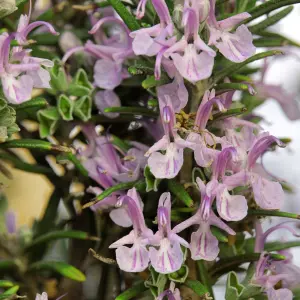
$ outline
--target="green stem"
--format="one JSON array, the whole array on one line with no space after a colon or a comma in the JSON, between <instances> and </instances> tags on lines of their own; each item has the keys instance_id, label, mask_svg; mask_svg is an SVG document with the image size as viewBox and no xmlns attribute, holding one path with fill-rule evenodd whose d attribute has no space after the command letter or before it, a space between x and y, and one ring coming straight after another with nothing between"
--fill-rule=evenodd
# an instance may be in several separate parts
<instances>
[{"instance_id":1,"label":"green stem","mask_svg":"<svg viewBox=\"0 0 300 300\"><path fill-rule=\"evenodd\" d=\"M248 210L248 215L257 216L271 216L284 217L294 219L300 219L300 215L298 214L297 214L286 212L271 210L250 210L252 209Z\"/></svg>"},{"instance_id":2,"label":"green stem","mask_svg":"<svg viewBox=\"0 0 300 300\"><path fill-rule=\"evenodd\" d=\"M211 279L207 271L207 269L203 260L199 260L198 262L197 260L197 265L199 270L199 274L200 280L202 283L208 290L210 294L210 295L213 299L215 298L213 292L212 286L211 283Z\"/></svg>"}]
</instances>

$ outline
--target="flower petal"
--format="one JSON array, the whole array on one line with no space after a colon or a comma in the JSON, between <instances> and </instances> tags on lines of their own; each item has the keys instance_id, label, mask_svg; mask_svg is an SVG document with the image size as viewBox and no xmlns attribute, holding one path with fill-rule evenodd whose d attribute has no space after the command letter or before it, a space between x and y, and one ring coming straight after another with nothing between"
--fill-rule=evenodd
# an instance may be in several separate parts
<instances>
[{"instance_id":1,"label":"flower petal","mask_svg":"<svg viewBox=\"0 0 300 300\"><path fill-rule=\"evenodd\" d=\"M171 244L169 240L166 238L162 240L161 241L159 250L154 249L156 248L151 247L149 250L151 263L153 267L156 271L160 273L165 274L171 273L176 271L179 270L183 262L183 254L180 246L179 243L174 242L176 243Z\"/></svg>"},{"instance_id":2,"label":"flower petal","mask_svg":"<svg viewBox=\"0 0 300 300\"><path fill-rule=\"evenodd\" d=\"M96 63L94 69L94 76L95 84L99 87L105 89L112 90L116 87L121 83L123 78L122 75L122 65L108 59L99 59Z\"/></svg>"},{"instance_id":3,"label":"flower petal","mask_svg":"<svg viewBox=\"0 0 300 300\"><path fill-rule=\"evenodd\" d=\"M114 91L108 90L103 90L105 91L100 91L96 93L95 98L95 103L99 111L104 115L110 118L115 118L119 116L119 113L106 113L104 112L105 108L110 107L119 107L122 105L118 96Z\"/></svg>"},{"instance_id":4,"label":"flower petal","mask_svg":"<svg viewBox=\"0 0 300 300\"><path fill-rule=\"evenodd\" d=\"M149 262L149 254L145 246L144 246L140 244L135 244L130 248L123 246L117 248L116 253L116 259L120 269L126 272L141 272L145 270L148 266Z\"/></svg>"},{"instance_id":5,"label":"flower petal","mask_svg":"<svg viewBox=\"0 0 300 300\"><path fill-rule=\"evenodd\" d=\"M270 181L256 174L252 173L251 178L251 184L253 189L254 197L256 202L261 208L266 209L280 209L282 206L284 198L284 193L281 185L277 182Z\"/></svg>"},{"instance_id":6,"label":"flower petal","mask_svg":"<svg viewBox=\"0 0 300 300\"><path fill-rule=\"evenodd\" d=\"M220 216L222 218L227 221L238 221L243 219L247 214L248 208L247 201L245 197L240 195L230 195L225 185L220 185L218 189L217 196L217 209Z\"/></svg>"},{"instance_id":7,"label":"flower petal","mask_svg":"<svg viewBox=\"0 0 300 300\"><path fill-rule=\"evenodd\" d=\"M199 228L196 232L192 233L191 238L190 248L192 256L192 259L197 260L203 259L209 261L211 261L215 260L218 255L219 252L218 241L216 237L212 235L209 223L203 222L201 222Z\"/></svg>"},{"instance_id":8,"label":"flower petal","mask_svg":"<svg viewBox=\"0 0 300 300\"><path fill-rule=\"evenodd\" d=\"M153 175L157 178L174 178L179 172L183 164L183 149L177 147L175 143L170 143L167 149L166 150L166 154L164 155L158 152L156 152L152 153L148 160L148 164Z\"/></svg>"},{"instance_id":9,"label":"flower petal","mask_svg":"<svg viewBox=\"0 0 300 300\"><path fill-rule=\"evenodd\" d=\"M276 290L273 288L271 288L266 291L267 292L268 300L292 300L293 298L293 294L290 290L285 288Z\"/></svg>"},{"instance_id":10,"label":"flower petal","mask_svg":"<svg viewBox=\"0 0 300 300\"><path fill-rule=\"evenodd\" d=\"M121 207L120 208L114 209L111 211L109 215L113 222L118 225L122 227L128 227L132 226L132 222L125 208ZM100 203L102 202L101 200Z\"/></svg>"}]
</instances>

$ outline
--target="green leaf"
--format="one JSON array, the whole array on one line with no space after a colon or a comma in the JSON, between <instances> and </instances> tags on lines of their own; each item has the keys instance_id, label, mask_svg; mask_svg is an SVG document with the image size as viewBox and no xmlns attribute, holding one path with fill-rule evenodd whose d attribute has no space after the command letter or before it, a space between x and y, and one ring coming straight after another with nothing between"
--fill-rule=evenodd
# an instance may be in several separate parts
<instances>
[{"instance_id":1,"label":"green leaf","mask_svg":"<svg viewBox=\"0 0 300 300\"><path fill-rule=\"evenodd\" d=\"M53 20L55 15L54 10L55 9L51 8L47 10L40 15L38 16L37 21L47 21L45 22L51 21Z\"/></svg>"},{"instance_id":2,"label":"green leaf","mask_svg":"<svg viewBox=\"0 0 300 300\"><path fill-rule=\"evenodd\" d=\"M114 135L110 134L109 136L109 140L113 145L122 150L125 152L127 152L131 147L132 149L132 145L130 145L130 143L123 139L121 139L118 137Z\"/></svg>"},{"instance_id":3,"label":"green leaf","mask_svg":"<svg viewBox=\"0 0 300 300\"><path fill-rule=\"evenodd\" d=\"M57 44L59 39L59 35L53 35L52 33L46 32L45 33L41 33L35 34L30 35L30 39L34 40L37 45L48 46L52 46Z\"/></svg>"},{"instance_id":4,"label":"green leaf","mask_svg":"<svg viewBox=\"0 0 300 300\"><path fill-rule=\"evenodd\" d=\"M90 95L92 90L93 90L93 85L89 82L88 77L84 69L79 69L76 74L73 80L70 85L68 90L68 94L76 96L86 96Z\"/></svg>"},{"instance_id":5,"label":"green leaf","mask_svg":"<svg viewBox=\"0 0 300 300\"><path fill-rule=\"evenodd\" d=\"M221 83L216 86L217 91L218 90L225 90L223 91L231 90L238 90L245 91L249 92L249 88L247 84L241 83Z\"/></svg>"},{"instance_id":6,"label":"green leaf","mask_svg":"<svg viewBox=\"0 0 300 300\"><path fill-rule=\"evenodd\" d=\"M290 13L292 12L293 8L293 6L290 6L271 16L269 16L263 21L253 26L247 28L251 31L251 32L259 35L260 31L264 30L268 27L275 24Z\"/></svg>"},{"instance_id":7,"label":"green leaf","mask_svg":"<svg viewBox=\"0 0 300 300\"><path fill-rule=\"evenodd\" d=\"M116 297L115 300L127 300L132 299L139 295L148 289L145 286L144 282L141 282L134 285L130 288L125 291Z\"/></svg>"},{"instance_id":8,"label":"green leaf","mask_svg":"<svg viewBox=\"0 0 300 300\"><path fill-rule=\"evenodd\" d=\"M42 109L48 106L48 102L43 98L39 97L33 99L22 103L18 105L15 105L14 108L17 112L29 109L35 109L37 110Z\"/></svg>"},{"instance_id":9,"label":"green leaf","mask_svg":"<svg viewBox=\"0 0 300 300\"><path fill-rule=\"evenodd\" d=\"M128 107L122 106L120 107L109 107L104 109L104 112L107 113L118 113L122 114L139 115L148 117L155 118L158 116L158 113L147 108L143 107Z\"/></svg>"},{"instance_id":10,"label":"green leaf","mask_svg":"<svg viewBox=\"0 0 300 300\"><path fill-rule=\"evenodd\" d=\"M155 178L153 174L151 173L150 169L151 168L147 165L144 170L144 174L146 185L146 192L149 192L153 190L153 191L157 192L158 190L158 186L161 181L160 179Z\"/></svg>"},{"instance_id":11,"label":"green leaf","mask_svg":"<svg viewBox=\"0 0 300 300\"><path fill-rule=\"evenodd\" d=\"M224 69L215 73L213 79L213 84L217 83L223 79L227 76L229 76L248 64L255 61L268 57L276 55L282 54L283 52L279 50L272 50L260 53L259 53L249 58L243 62L239 63L229 63L227 67Z\"/></svg>"},{"instance_id":12,"label":"green leaf","mask_svg":"<svg viewBox=\"0 0 300 300\"><path fill-rule=\"evenodd\" d=\"M168 187L173 194L187 206L189 207L193 207L194 205L194 203L192 199L183 186L175 180L174 179L170 179L169 181L168 179Z\"/></svg>"},{"instance_id":13,"label":"green leaf","mask_svg":"<svg viewBox=\"0 0 300 300\"><path fill-rule=\"evenodd\" d=\"M63 92L67 91L69 85L68 82L67 76L65 72L64 68L59 60L55 59L54 61L53 59L54 65L50 71L51 79L50 83L53 90L57 92Z\"/></svg>"},{"instance_id":14,"label":"green leaf","mask_svg":"<svg viewBox=\"0 0 300 300\"><path fill-rule=\"evenodd\" d=\"M4 0L0 3L1 4L0 9L0 19L1 19L9 15L15 11L17 10L16 3L15 5L14 1Z\"/></svg>"},{"instance_id":15,"label":"green leaf","mask_svg":"<svg viewBox=\"0 0 300 300\"><path fill-rule=\"evenodd\" d=\"M227 278L226 288L225 299L228 300L232 300L239 299L245 287L239 283L237 276L235 272L230 272Z\"/></svg>"},{"instance_id":16,"label":"green leaf","mask_svg":"<svg viewBox=\"0 0 300 300\"><path fill-rule=\"evenodd\" d=\"M82 282L86 280L85 276L81 271L74 267L70 265L63 262L55 261L39 261L29 266L29 271L52 271L61 275L67 278L71 279L75 281Z\"/></svg>"},{"instance_id":17,"label":"green leaf","mask_svg":"<svg viewBox=\"0 0 300 300\"><path fill-rule=\"evenodd\" d=\"M82 231L72 230L66 230L64 231L53 231L40 236L36 238L26 247L25 251L29 251L32 248L40 244L49 242L54 240L61 239L69 239L90 240L97 240L97 238L93 237L92 237L87 233Z\"/></svg>"},{"instance_id":18,"label":"green leaf","mask_svg":"<svg viewBox=\"0 0 300 300\"><path fill-rule=\"evenodd\" d=\"M194 291L198 296L202 296L208 293L208 291L206 287L201 283L199 281L195 280L187 279L184 284Z\"/></svg>"},{"instance_id":19,"label":"green leaf","mask_svg":"<svg viewBox=\"0 0 300 300\"><path fill-rule=\"evenodd\" d=\"M83 209L91 206L104 199L113 193L118 191L130 189L134 187L136 187L138 191L140 187L141 188L143 189L145 186L145 181L143 180L137 180L137 181L122 183L115 185L112 187L105 190L99 195L96 198L96 200L90 202L83 205Z\"/></svg>"},{"instance_id":20,"label":"green leaf","mask_svg":"<svg viewBox=\"0 0 300 300\"><path fill-rule=\"evenodd\" d=\"M153 75L149 76L142 82L142 86L144 89L148 89L159 86L166 84L170 82L170 80L167 75L163 74L162 74L161 78L158 80L157 81Z\"/></svg>"},{"instance_id":21,"label":"green leaf","mask_svg":"<svg viewBox=\"0 0 300 300\"><path fill-rule=\"evenodd\" d=\"M265 251L271 252L274 251L279 251L295 247L300 247L300 241L293 241L285 242L279 241L281 242L270 242L265 244Z\"/></svg>"},{"instance_id":22,"label":"green leaf","mask_svg":"<svg viewBox=\"0 0 300 300\"><path fill-rule=\"evenodd\" d=\"M265 14L267 14L279 8L289 5L300 3L300 0L268 0L268 1L260 5L256 6L248 11L248 12L251 16L251 17L247 19L240 23L240 24L244 24L248 23L257 18Z\"/></svg>"},{"instance_id":23,"label":"green leaf","mask_svg":"<svg viewBox=\"0 0 300 300\"><path fill-rule=\"evenodd\" d=\"M4 260L0 260L0 269L3 273L4 270L9 270L17 268L17 265L15 260L6 260L2 259Z\"/></svg>"},{"instance_id":24,"label":"green leaf","mask_svg":"<svg viewBox=\"0 0 300 300\"><path fill-rule=\"evenodd\" d=\"M57 160L58 162L63 164L64 162L69 161L73 163L76 168L82 175L86 177L88 176L88 172L84 167L76 156L72 153L66 153L68 154L64 154L57 156Z\"/></svg>"},{"instance_id":25,"label":"green leaf","mask_svg":"<svg viewBox=\"0 0 300 300\"><path fill-rule=\"evenodd\" d=\"M74 101L70 100L66 95L62 94L63 95L60 95L58 100L57 107L58 111L63 119L63 120L68 121L73 120L73 115Z\"/></svg>"},{"instance_id":26,"label":"green leaf","mask_svg":"<svg viewBox=\"0 0 300 300\"><path fill-rule=\"evenodd\" d=\"M0 110L0 126L8 127L14 124L16 120L16 114L15 110L11 107L9 106L7 106Z\"/></svg>"},{"instance_id":27,"label":"green leaf","mask_svg":"<svg viewBox=\"0 0 300 300\"><path fill-rule=\"evenodd\" d=\"M182 265L180 269L176 272L168 274L168 276L169 280L180 283L184 283L186 280L189 274L189 270L188 266L184 264L185 265Z\"/></svg>"},{"instance_id":28,"label":"green leaf","mask_svg":"<svg viewBox=\"0 0 300 300\"><path fill-rule=\"evenodd\" d=\"M226 243L228 242L228 238L226 233L223 232L223 231L218 228L214 226L211 226L211 231L214 236L218 239L218 241Z\"/></svg>"},{"instance_id":29,"label":"green leaf","mask_svg":"<svg viewBox=\"0 0 300 300\"><path fill-rule=\"evenodd\" d=\"M17 140L13 140L0 144L0 148L6 149L13 148L20 148L33 149L49 151L67 152L71 152L71 154L74 150L73 149L66 146L52 144L48 142L42 140L30 139L19 139Z\"/></svg>"},{"instance_id":30,"label":"green leaf","mask_svg":"<svg viewBox=\"0 0 300 300\"><path fill-rule=\"evenodd\" d=\"M279 211L275 210L266 210L256 209L258 210L249 209L248 211L248 215L261 216L271 216L284 217L294 219L300 219L300 215L292 213Z\"/></svg>"},{"instance_id":31,"label":"green leaf","mask_svg":"<svg viewBox=\"0 0 300 300\"><path fill-rule=\"evenodd\" d=\"M198 267L200 280L207 290L212 298L214 298L214 296L212 287L211 278L210 274L209 274L207 269L206 262L202 260L199 260L196 262Z\"/></svg>"},{"instance_id":32,"label":"green leaf","mask_svg":"<svg viewBox=\"0 0 300 300\"><path fill-rule=\"evenodd\" d=\"M23 4L27 2L29 0L16 0L16 6L18 7Z\"/></svg>"},{"instance_id":33,"label":"green leaf","mask_svg":"<svg viewBox=\"0 0 300 300\"><path fill-rule=\"evenodd\" d=\"M91 117L92 103L92 99L88 96L83 96L75 101L74 108L74 115L78 117L80 119L85 122L89 120Z\"/></svg>"},{"instance_id":34,"label":"green leaf","mask_svg":"<svg viewBox=\"0 0 300 300\"><path fill-rule=\"evenodd\" d=\"M6 280L0 280L0 288L9 288L14 286L15 285L11 282Z\"/></svg>"},{"instance_id":35,"label":"green leaf","mask_svg":"<svg viewBox=\"0 0 300 300\"><path fill-rule=\"evenodd\" d=\"M0 159L6 160L10 162L14 168L28 172L32 173L45 174L54 174L52 170L49 168L35 164L30 164L22 161L22 160L15 156L4 152L0 152Z\"/></svg>"},{"instance_id":36,"label":"green leaf","mask_svg":"<svg viewBox=\"0 0 300 300\"><path fill-rule=\"evenodd\" d=\"M59 113L56 107L50 107L48 108L43 110L39 110L37 114L37 117L40 123L39 131L41 138L45 138L49 136L54 134L57 128L60 117Z\"/></svg>"},{"instance_id":37,"label":"green leaf","mask_svg":"<svg viewBox=\"0 0 300 300\"><path fill-rule=\"evenodd\" d=\"M4 293L0 294L0 300L7 299L16 294L19 289L19 286L15 285L17 286L14 286L5 291Z\"/></svg>"},{"instance_id":38,"label":"green leaf","mask_svg":"<svg viewBox=\"0 0 300 300\"><path fill-rule=\"evenodd\" d=\"M122 19L127 26L131 31L134 31L140 29L140 26L135 17L131 14L120 0L108 0L108 1Z\"/></svg>"},{"instance_id":39,"label":"green leaf","mask_svg":"<svg viewBox=\"0 0 300 300\"><path fill-rule=\"evenodd\" d=\"M228 110L225 112L220 112L213 115L213 120L210 120L208 123L210 126L213 122L225 119L233 116L237 116L242 114L246 112L247 112L247 108L243 107L239 108L236 108Z\"/></svg>"}]
</instances>

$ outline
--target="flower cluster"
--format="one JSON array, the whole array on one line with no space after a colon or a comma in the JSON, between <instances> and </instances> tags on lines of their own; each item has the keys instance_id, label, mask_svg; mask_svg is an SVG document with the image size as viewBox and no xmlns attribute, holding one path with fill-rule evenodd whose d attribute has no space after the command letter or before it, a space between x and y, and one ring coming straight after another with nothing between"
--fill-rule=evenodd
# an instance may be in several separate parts
<instances>
[{"instance_id":1,"label":"flower cluster","mask_svg":"<svg viewBox=\"0 0 300 300\"><path fill-rule=\"evenodd\" d=\"M21 15L17 29L17 31L9 34L5 32L0 35L0 51L1 55L0 66L0 75L4 94L9 102L14 104L18 104L31 99L31 96L33 88L50 88L50 76L48 71L44 67L48 68L53 66L53 62L51 60L34 57L30 55L31 50L24 48L29 42L28 35L38 27L42 26L48 30L51 34L56 35L58 34L50 23L39 21L30 23L31 9L30 10L29 15ZM11 46L15 42L17 46Z\"/></svg>"}]
</instances>

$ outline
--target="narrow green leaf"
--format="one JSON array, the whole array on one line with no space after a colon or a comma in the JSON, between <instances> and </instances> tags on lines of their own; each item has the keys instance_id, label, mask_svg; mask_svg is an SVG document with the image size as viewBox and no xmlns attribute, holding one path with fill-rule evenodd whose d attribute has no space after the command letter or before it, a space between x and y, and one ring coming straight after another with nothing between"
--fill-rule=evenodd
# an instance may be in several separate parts
<instances>
[{"instance_id":1,"label":"narrow green leaf","mask_svg":"<svg viewBox=\"0 0 300 300\"><path fill-rule=\"evenodd\" d=\"M76 268L70 265L63 262L55 261L39 261L29 266L29 271L45 271L43 270L52 271L58 273L63 276L70 279L81 282L85 281L86 279L85 275L79 270Z\"/></svg>"},{"instance_id":2,"label":"narrow green leaf","mask_svg":"<svg viewBox=\"0 0 300 300\"><path fill-rule=\"evenodd\" d=\"M121 139L118 137L114 135L110 134L109 139L110 142L117 147L125 152L127 152L131 147L132 149L132 145L130 145L130 143L125 140Z\"/></svg>"},{"instance_id":3,"label":"narrow green leaf","mask_svg":"<svg viewBox=\"0 0 300 300\"><path fill-rule=\"evenodd\" d=\"M225 112L220 112L213 115L213 120L210 120L208 123L209 125L214 122L217 121L228 118L234 116L240 115L246 112L247 112L247 108L243 107L241 108L237 108L228 110Z\"/></svg>"},{"instance_id":4,"label":"narrow green leaf","mask_svg":"<svg viewBox=\"0 0 300 300\"><path fill-rule=\"evenodd\" d=\"M49 168L35 164L31 164L24 162L17 157L13 155L4 152L0 152L0 159L6 160L10 162L14 168L28 172L32 173L47 174L54 174L53 171Z\"/></svg>"},{"instance_id":5,"label":"narrow green leaf","mask_svg":"<svg viewBox=\"0 0 300 300\"><path fill-rule=\"evenodd\" d=\"M19 289L19 286L17 285L15 286L14 286L5 291L4 293L0 294L0 300L2 300L7 299L16 294Z\"/></svg>"},{"instance_id":6,"label":"narrow green leaf","mask_svg":"<svg viewBox=\"0 0 300 300\"><path fill-rule=\"evenodd\" d=\"M59 145L55 145L48 142L42 140L30 139L19 139L17 140L13 140L0 144L0 148L6 149L13 148L20 148L33 149L51 151L65 152L69 153L68 152L72 153L74 151L73 149L66 146Z\"/></svg>"},{"instance_id":7,"label":"narrow green leaf","mask_svg":"<svg viewBox=\"0 0 300 300\"><path fill-rule=\"evenodd\" d=\"M201 296L206 295L204 294L208 293L208 289L201 283L199 281L195 280L187 279L184 284L194 291L197 294L195 295Z\"/></svg>"},{"instance_id":8,"label":"narrow green leaf","mask_svg":"<svg viewBox=\"0 0 300 300\"><path fill-rule=\"evenodd\" d=\"M108 113L113 112L111 113L129 114L138 115L155 118L156 117L158 116L158 113L147 108L143 107L127 107L124 106L120 107L109 107L104 109L104 112Z\"/></svg>"},{"instance_id":9,"label":"narrow green leaf","mask_svg":"<svg viewBox=\"0 0 300 300\"><path fill-rule=\"evenodd\" d=\"M101 2L96 2L95 5L100 8L103 8L111 5L110 4L108 1L103 1Z\"/></svg>"},{"instance_id":10,"label":"narrow green leaf","mask_svg":"<svg viewBox=\"0 0 300 300\"><path fill-rule=\"evenodd\" d=\"M248 211L248 215L261 216L271 216L284 217L294 219L300 219L300 215L292 213L279 211L275 210L263 210L259 209L257 210L249 209Z\"/></svg>"},{"instance_id":11,"label":"narrow green leaf","mask_svg":"<svg viewBox=\"0 0 300 300\"><path fill-rule=\"evenodd\" d=\"M248 12L251 16L251 17L247 19L240 23L240 24L244 24L248 23L257 18L265 14L267 14L279 8L290 5L298 3L300 3L300 0L269 0L258 6L256 6L248 11Z\"/></svg>"},{"instance_id":12,"label":"narrow green leaf","mask_svg":"<svg viewBox=\"0 0 300 300\"><path fill-rule=\"evenodd\" d=\"M134 187L138 188L137 189L145 187L145 181L144 180L140 180L136 181L123 183L118 184L112 187L107 189L100 194L95 198L97 199L88 203L84 204L82 208L84 209L93 205L107 197L113 193L118 191L130 189Z\"/></svg>"},{"instance_id":13,"label":"narrow green leaf","mask_svg":"<svg viewBox=\"0 0 300 300\"><path fill-rule=\"evenodd\" d=\"M140 26L136 19L127 9L123 3L119 0L108 0L108 1L122 19L127 26L131 31L134 31L140 29Z\"/></svg>"},{"instance_id":14,"label":"narrow green leaf","mask_svg":"<svg viewBox=\"0 0 300 300\"><path fill-rule=\"evenodd\" d=\"M292 45L298 47L300 47L300 44L299 43L288 38L284 36L274 32L265 31L261 31L260 34L260 36L271 38L282 38L280 39L285 40L286 44Z\"/></svg>"},{"instance_id":15,"label":"narrow green leaf","mask_svg":"<svg viewBox=\"0 0 300 300\"><path fill-rule=\"evenodd\" d=\"M40 236L36 238L26 247L25 251L27 251L36 246L40 244L48 242L59 239L69 239L90 240L97 240L97 238L93 237L92 237L87 233L82 231L72 230L68 230L64 231L53 231Z\"/></svg>"},{"instance_id":16,"label":"narrow green leaf","mask_svg":"<svg viewBox=\"0 0 300 300\"><path fill-rule=\"evenodd\" d=\"M17 267L16 261L14 260L0 260L0 269L1 271L11 269L13 269Z\"/></svg>"},{"instance_id":17,"label":"narrow green leaf","mask_svg":"<svg viewBox=\"0 0 300 300\"><path fill-rule=\"evenodd\" d=\"M156 179L152 173L151 174L150 167L148 166L146 166L144 170L144 174L146 185L146 192L150 192L150 191L154 190L155 179Z\"/></svg>"},{"instance_id":18,"label":"narrow green leaf","mask_svg":"<svg viewBox=\"0 0 300 300\"><path fill-rule=\"evenodd\" d=\"M166 84L170 82L170 80L167 75L163 74L162 75L160 80L156 80L154 76L153 75L149 76L142 82L142 86L144 89L148 89L159 86Z\"/></svg>"},{"instance_id":19,"label":"narrow green leaf","mask_svg":"<svg viewBox=\"0 0 300 300\"><path fill-rule=\"evenodd\" d=\"M277 37L265 37L261 38L257 38L253 40L253 43L255 47L280 47L289 45L289 41L285 38Z\"/></svg>"},{"instance_id":20,"label":"narrow green leaf","mask_svg":"<svg viewBox=\"0 0 300 300\"><path fill-rule=\"evenodd\" d=\"M196 262L198 267L200 280L207 290L212 298L214 298L214 296L212 286L211 277L209 273L208 272L207 267L205 261L201 260L199 260Z\"/></svg>"},{"instance_id":21,"label":"narrow green leaf","mask_svg":"<svg viewBox=\"0 0 300 300\"><path fill-rule=\"evenodd\" d=\"M294 241L284 242L280 241L282 242L270 242L265 244L265 251L271 252L274 251L279 251L295 247L300 247L300 241Z\"/></svg>"},{"instance_id":22,"label":"narrow green leaf","mask_svg":"<svg viewBox=\"0 0 300 300\"><path fill-rule=\"evenodd\" d=\"M66 95L63 94L59 96L57 106L59 112L64 121L68 121L73 120L73 113L74 105L74 101L70 100Z\"/></svg>"},{"instance_id":23,"label":"narrow green leaf","mask_svg":"<svg viewBox=\"0 0 300 300\"><path fill-rule=\"evenodd\" d=\"M9 288L14 286L15 285L11 282L6 280L0 280L0 288Z\"/></svg>"},{"instance_id":24,"label":"narrow green leaf","mask_svg":"<svg viewBox=\"0 0 300 300\"><path fill-rule=\"evenodd\" d=\"M52 21L55 15L54 8L51 8L47 10L40 15L38 16L37 21Z\"/></svg>"},{"instance_id":25,"label":"narrow green leaf","mask_svg":"<svg viewBox=\"0 0 300 300\"><path fill-rule=\"evenodd\" d=\"M212 226L211 229L212 234L221 242L223 242L227 243L228 242L228 238L227 234L226 234L221 230L218 228L214 226Z\"/></svg>"},{"instance_id":26,"label":"narrow green leaf","mask_svg":"<svg viewBox=\"0 0 300 300\"><path fill-rule=\"evenodd\" d=\"M39 110L40 109L46 108L48 106L48 102L43 98L39 97L33 99L22 103L18 105L15 105L14 108L17 112L25 110L34 108L35 109Z\"/></svg>"},{"instance_id":27,"label":"narrow green leaf","mask_svg":"<svg viewBox=\"0 0 300 300\"><path fill-rule=\"evenodd\" d=\"M130 288L125 291L116 297L115 300L127 300L132 299L147 290L147 289L145 286L144 282L140 282L140 283L134 285Z\"/></svg>"},{"instance_id":28,"label":"narrow green leaf","mask_svg":"<svg viewBox=\"0 0 300 300\"><path fill-rule=\"evenodd\" d=\"M194 203L192 199L188 193L182 185L175 180L171 179L169 180L168 181L168 187L173 194L187 206L189 207L193 207L194 205Z\"/></svg>"},{"instance_id":29,"label":"narrow green leaf","mask_svg":"<svg viewBox=\"0 0 300 300\"><path fill-rule=\"evenodd\" d=\"M253 33L258 34L259 34L260 31L264 30L268 27L275 24L290 13L292 12L293 8L293 6L290 6L271 16L269 16L263 21L253 26L247 28Z\"/></svg>"},{"instance_id":30,"label":"narrow green leaf","mask_svg":"<svg viewBox=\"0 0 300 300\"><path fill-rule=\"evenodd\" d=\"M259 53L251 57L243 62L239 63L230 63L229 66L225 68L225 69L215 73L213 78L213 82L214 84L219 82L219 81L223 79L227 76L236 72L243 67L252 62L271 56L282 54L282 51L278 50L272 50L260 53Z\"/></svg>"},{"instance_id":31,"label":"narrow green leaf","mask_svg":"<svg viewBox=\"0 0 300 300\"><path fill-rule=\"evenodd\" d=\"M234 90L249 91L249 88L247 84L241 83L221 83L216 86L217 91L218 90Z\"/></svg>"},{"instance_id":32,"label":"narrow green leaf","mask_svg":"<svg viewBox=\"0 0 300 300\"><path fill-rule=\"evenodd\" d=\"M57 161L61 163L64 163L65 161L69 161L73 163L76 168L82 175L86 177L88 176L88 172L84 167L76 156L72 153L68 153L66 154L65 154L57 156Z\"/></svg>"}]
</instances>

